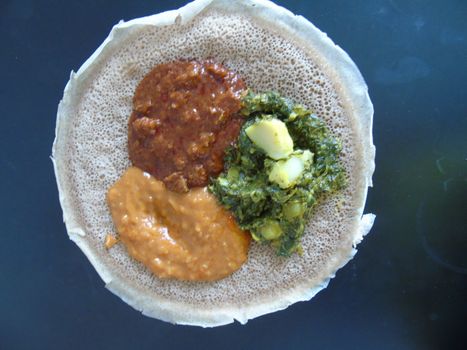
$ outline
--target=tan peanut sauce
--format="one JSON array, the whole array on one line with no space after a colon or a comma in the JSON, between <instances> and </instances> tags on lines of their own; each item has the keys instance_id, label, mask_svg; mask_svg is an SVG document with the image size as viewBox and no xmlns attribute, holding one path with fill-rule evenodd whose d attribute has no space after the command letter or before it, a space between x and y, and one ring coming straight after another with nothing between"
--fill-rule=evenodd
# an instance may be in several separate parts
<instances>
[{"instance_id":1,"label":"tan peanut sauce","mask_svg":"<svg viewBox=\"0 0 467 350\"><path fill-rule=\"evenodd\" d=\"M108 191L107 199L115 226L130 255L145 265L156 275L161 278L172 278L195 281L210 281L226 277L235 271L246 261L251 236L239 228L232 215L218 204L216 198L204 188L195 188L184 194L169 191L164 184L136 167L131 167L124 174Z\"/></svg>"},{"instance_id":2,"label":"tan peanut sauce","mask_svg":"<svg viewBox=\"0 0 467 350\"><path fill-rule=\"evenodd\" d=\"M130 159L133 164L163 181L170 190L178 192L187 192L189 188L206 186L210 178L218 175L223 169L223 161L225 148L232 144L238 137L244 118L238 113L241 107L240 97L245 90L245 84L238 75L212 60L203 61L177 61L158 65L151 70L138 85L133 100L133 111L128 124L128 147Z\"/></svg>"}]
</instances>

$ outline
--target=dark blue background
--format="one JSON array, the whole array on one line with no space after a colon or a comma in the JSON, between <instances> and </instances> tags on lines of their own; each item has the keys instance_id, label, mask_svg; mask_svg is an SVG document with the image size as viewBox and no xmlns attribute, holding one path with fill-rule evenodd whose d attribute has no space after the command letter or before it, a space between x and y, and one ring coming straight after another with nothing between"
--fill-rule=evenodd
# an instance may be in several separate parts
<instances>
[{"instance_id":1,"label":"dark blue background","mask_svg":"<svg viewBox=\"0 0 467 350\"><path fill-rule=\"evenodd\" d=\"M467 160L467 0L377 0L277 1L282 5L308 18L350 54L366 79L375 108L374 135L377 152L377 168L365 211L377 213L377 220L371 233L361 245L356 258L339 272L328 288L309 302L295 304L284 311L254 319L244 326L237 324L211 329L177 326L144 317L110 293L85 257L66 235L49 155L53 143L56 109L71 69L76 70L103 40L116 22L179 7L184 1L85 0L69 1L0 0L0 349L84 349L101 348L124 349L208 348L235 349L340 349L454 349L466 344L467 304Z\"/></svg>"}]
</instances>

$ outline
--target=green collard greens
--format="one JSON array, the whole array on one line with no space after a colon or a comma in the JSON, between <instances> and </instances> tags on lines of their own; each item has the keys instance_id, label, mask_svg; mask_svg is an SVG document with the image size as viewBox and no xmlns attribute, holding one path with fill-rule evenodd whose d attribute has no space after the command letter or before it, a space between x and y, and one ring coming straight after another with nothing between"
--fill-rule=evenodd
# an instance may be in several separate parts
<instances>
[{"instance_id":1,"label":"green collard greens","mask_svg":"<svg viewBox=\"0 0 467 350\"><path fill-rule=\"evenodd\" d=\"M237 144L227 150L225 158L225 170L218 178L214 179L209 187L210 191L217 197L221 204L232 212L241 228L249 231L256 241L271 243L280 256L289 256L295 252L300 252L300 239L304 232L306 221L315 205L323 195L337 191L345 186L345 172L339 161L341 146L338 140L332 137L325 123L309 110L273 92L256 94L250 91L243 99L241 112L246 119L241 131ZM303 173L293 186L283 189L269 180L269 174L275 161L266 156L265 152L254 144L244 132L247 127L264 118L276 118L284 122L294 142L295 154L308 150L313 153L312 161L306 163Z\"/></svg>"}]
</instances>

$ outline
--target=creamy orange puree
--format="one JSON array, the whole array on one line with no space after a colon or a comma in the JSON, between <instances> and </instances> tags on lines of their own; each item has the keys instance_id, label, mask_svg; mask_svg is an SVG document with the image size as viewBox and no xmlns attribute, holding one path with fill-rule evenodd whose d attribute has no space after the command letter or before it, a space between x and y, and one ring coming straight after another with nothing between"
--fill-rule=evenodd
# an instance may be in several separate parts
<instances>
[{"instance_id":1,"label":"creamy orange puree","mask_svg":"<svg viewBox=\"0 0 467 350\"><path fill-rule=\"evenodd\" d=\"M120 239L126 246L130 255L147 266L157 276L163 278L174 278L182 280L204 281L220 279L236 271L247 259L250 236L239 228L230 213L220 206L213 195L208 192L206 188L195 188L184 194L168 191L163 183L150 175L135 167L131 167L125 173L108 191L107 199L116 228L120 235Z\"/></svg>"}]
</instances>

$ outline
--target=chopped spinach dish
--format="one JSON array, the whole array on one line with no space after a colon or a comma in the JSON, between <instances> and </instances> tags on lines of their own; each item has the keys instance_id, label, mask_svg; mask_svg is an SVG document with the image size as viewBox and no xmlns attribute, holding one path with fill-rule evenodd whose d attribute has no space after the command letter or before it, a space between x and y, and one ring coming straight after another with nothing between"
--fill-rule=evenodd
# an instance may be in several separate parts
<instances>
[{"instance_id":1,"label":"chopped spinach dish","mask_svg":"<svg viewBox=\"0 0 467 350\"><path fill-rule=\"evenodd\" d=\"M226 151L224 170L217 179L213 179L209 188L223 206L232 212L241 228L250 232L254 240L264 243L269 243L275 248L278 255L287 257L296 252L301 252L300 239L304 232L306 223L318 201L325 195L342 189L345 185L345 171L339 160L341 149L340 142L332 136L325 123L303 106L296 104L274 92L256 94L249 90L242 101L242 114L246 119L239 136L237 143Z\"/></svg>"}]
</instances>

